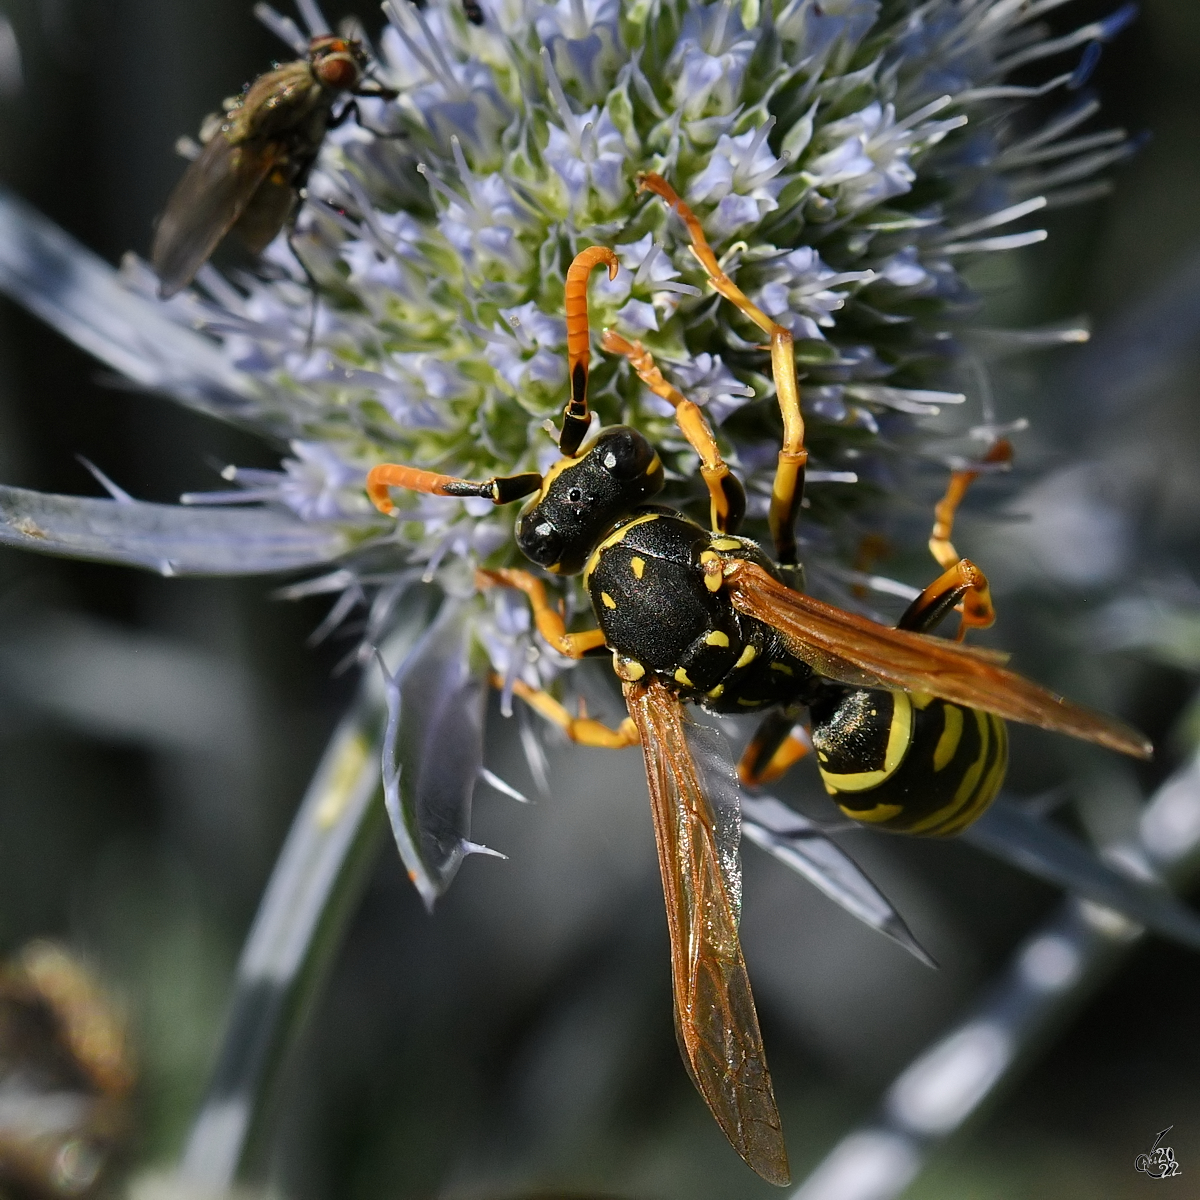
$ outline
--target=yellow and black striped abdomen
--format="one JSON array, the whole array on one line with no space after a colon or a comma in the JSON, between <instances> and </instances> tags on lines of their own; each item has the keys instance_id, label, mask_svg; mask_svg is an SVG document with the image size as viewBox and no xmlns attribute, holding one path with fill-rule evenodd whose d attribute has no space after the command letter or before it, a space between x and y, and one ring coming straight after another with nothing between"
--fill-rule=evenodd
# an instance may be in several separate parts
<instances>
[{"instance_id":1,"label":"yellow and black striped abdomen","mask_svg":"<svg viewBox=\"0 0 1200 1200\"><path fill-rule=\"evenodd\" d=\"M812 738L824 784L845 815L883 829L927 836L955 835L982 814L994 798L1004 778L1007 761L1007 733L1003 722L992 714L956 705L927 695L826 685L812 705Z\"/></svg>"}]
</instances>

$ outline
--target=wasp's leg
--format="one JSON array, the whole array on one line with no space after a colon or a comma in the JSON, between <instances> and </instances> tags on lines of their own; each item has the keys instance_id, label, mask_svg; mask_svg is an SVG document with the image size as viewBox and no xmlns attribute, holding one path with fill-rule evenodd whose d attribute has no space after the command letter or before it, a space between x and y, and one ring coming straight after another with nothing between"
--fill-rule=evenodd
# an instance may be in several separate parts
<instances>
[{"instance_id":1,"label":"wasp's leg","mask_svg":"<svg viewBox=\"0 0 1200 1200\"><path fill-rule=\"evenodd\" d=\"M958 608L961 614L958 640L962 640L968 628L985 628L994 623L995 613L986 576L974 563L959 556L951 541L955 516L970 486L981 472L977 470L953 471L944 496L935 507L935 520L929 543L930 552L944 571L908 608L898 624L898 628L929 632L953 609ZM1008 440L1000 439L992 446L982 462L996 464L1011 462L1012 448Z\"/></svg>"},{"instance_id":2,"label":"wasp's leg","mask_svg":"<svg viewBox=\"0 0 1200 1200\"><path fill-rule=\"evenodd\" d=\"M930 632L956 607L961 615L958 640L962 640L968 628L987 628L995 621L995 614L987 578L981 570L968 559L959 559L913 601L897 623L897 628L923 633Z\"/></svg>"},{"instance_id":3,"label":"wasp's leg","mask_svg":"<svg viewBox=\"0 0 1200 1200\"><path fill-rule=\"evenodd\" d=\"M631 719L625 718L615 730L599 721L585 716L572 717L566 708L546 692L532 688L519 679L513 683L513 691L545 719L560 727L572 741L582 745L612 749L620 749L639 744L640 740L636 727ZM494 674L491 678L493 686L503 688L503 680Z\"/></svg>"},{"instance_id":4,"label":"wasp's leg","mask_svg":"<svg viewBox=\"0 0 1200 1200\"><path fill-rule=\"evenodd\" d=\"M605 330L601 344L606 351L624 355L649 389L674 407L676 420L681 431L701 459L701 474L709 491L711 524L714 531L722 533L737 533L745 514L746 498L743 486L721 457L712 429L701 409L665 379L649 351L638 341L630 342L611 330Z\"/></svg>"},{"instance_id":5,"label":"wasp's leg","mask_svg":"<svg viewBox=\"0 0 1200 1200\"><path fill-rule=\"evenodd\" d=\"M572 262L566 276L564 302L567 330L567 344L570 390L570 397L564 410L562 430L559 441L559 449L566 456L573 456L586 434L590 424L587 390L590 355L590 338L587 307L587 285L591 270L602 263L608 267L610 281L615 278L619 268L619 261L611 248L593 245L579 253Z\"/></svg>"},{"instance_id":6,"label":"wasp's leg","mask_svg":"<svg viewBox=\"0 0 1200 1200\"><path fill-rule=\"evenodd\" d=\"M389 487L399 487L426 494L464 498L488 498L498 505L509 503L529 495L538 490L542 483L542 476L535 472L496 477L482 482L471 481L397 464L379 464L369 471L366 483L366 491L373 504L386 516L396 510L389 494Z\"/></svg>"},{"instance_id":7,"label":"wasp's leg","mask_svg":"<svg viewBox=\"0 0 1200 1200\"><path fill-rule=\"evenodd\" d=\"M950 540L957 512L970 486L982 471L976 470L953 471L945 493L935 507L935 520L928 545L931 553L940 566L947 570L959 561L960 557ZM1012 462L1012 445L1005 439L998 439L981 462L988 464L998 464Z\"/></svg>"},{"instance_id":8,"label":"wasp's leg","mask_svg":"<svg viewBox=\"0 0 1200 1200\"><path fill-rule=\"evenodd\" d=\"M526 570L502 568L476 571L477 587L506 586L523 592L529 600L536 626L543 639L562 655L571 658L581 658L605 646L605 636L599 628L576 633L566 633L563 615L550 605L543 582Z\"/></svg>"},{"instance_id":9,"label":"wasp's leg","mask_svg":"<svg viewBox=\"0 0 1200 1200\"><path fill-rule=\"evenodd\" d=\"M808 455L804 445L805 428L801 408L791 331L776 322L750 301L721 268L708 242L698 219L665 179L656 174L646 173L638 176L638 189L653 191L678 212L691 236L693 253L710 277L713 287L769 335L773 374L783 425L783 436L772 493L769 522L777 560L786 566L797 562L795 523L803 496L804 476Z\"/></svg>"},{"instance_id":10,"label":"wasp's leg","mask_svg":"<svg viewBox=\"0 0 1200 1200\"><path fill-rule=\"evenodd\" d=\"M811 752L811 742L803 728L798 726L795 718L786 711L777 709L769 713L760 724L737 765L737 775L744 786L762 786L779 778L794 764Z\"/></svg>"}]
</instances>

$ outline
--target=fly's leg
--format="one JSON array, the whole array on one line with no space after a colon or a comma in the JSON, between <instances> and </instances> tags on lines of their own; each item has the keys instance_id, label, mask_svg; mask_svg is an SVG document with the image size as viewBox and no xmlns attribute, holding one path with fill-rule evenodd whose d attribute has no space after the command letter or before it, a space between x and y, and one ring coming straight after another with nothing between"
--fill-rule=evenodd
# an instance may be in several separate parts
<instances>
[{"instance_id":1,"label":"fly's leg","mask_svg":"<svg viewBox=\"0 0 1200 1200\"><path fill-rule=\"evenodd\" d=\"M760 724L737 765L738 778L743 785L755 787L772 782L779 778L794 764L811 752L812 746L806 730L797 724L795 717L786 710L777 710L769 713Z\"/></svg>"},{"instance_id":2,"label":"fly's leg","mask_svg":"<svg viewBox=\"0 0 1200 1200\"><path fill-rule=\"evenodd\" d=\"M536 472L525 473L512 476L499 476L480 482L467 480L398 464L379 464L369 471L366 483L366 493L376 508L385 515L390 515L396 510L389 493L389 488L396 487L431 495L464 498L488 498L498 505L509 503L529 495L538 490L542 483L542 476Z\"/></svg>"},{"instance_id":3,"label":"fly's leg","mask_svg":"<svg viewBox=\"0 0 1200 1200\"><path fill-rule=\"evenodd\" d=\"M351 99L337 114L330 117L327 123L327 129L336 129L352 116L356 124L382 140L403 140L406 135L402 132L393 132L377 128L364 120L355 99ZM394 99L399 94L389 89L382 89L378 91L359 90L353 95L387 99Z\"/></svg>"},{"instance_id":4,"label":"fly's leg","mask_svg":"<svg viewBox=\"0 0 1200 1200\"><path fill-rule=\"evenodd\" d=\"M521 591L529 600L538 632L555 650L566 657L579 659L605 647L605 636L599 628L576 633L567 633L562 613L550 605L543 582L528 571L509 568L476 571L476 585L481 589L494 586L505 586Z\"/></svg>"},{"instance_id":5,"label":"fly's leg","mask_svg":"<svg viewBox=\"0 0 1200 1200\"><path fill-rule=\"evenodd\" d=\"M721 457L712 428L700 408L666 380L649 351L638 341L630 342L611 330L605 330L601 344L607 352L625 355L643 382L652 392L672 405L679 428L701 460L701 473L710 494L710 513L712 529L720 533L737 533L745 514L746 498L743 486Z\"/></svg>"},{"instance_id":6,"label":"fly's leg","mask_svg":"<svg viewBox=\"0 0 1200 1200\"><path fill-rule=\"evenodd\" d=\"M699 220L666 180L657 174L647 173L638 176L639 189L654 192L681 216L688 229L693 254L708 274L714 289L736 306L770 337L772 369L783 425L783 437L776 470L769 513L769 523L777 561L790 566L797 562L795 524L803 496L804 477L808 454L804 444L805 429L801 408L791 331L776 322L750 301L721 268L706 238Z\"/></svg>"},{"instance_id":7,"label":"fly's leg","mask_svg":"<svg viewBox=\"0 0 1200 1200\"><path fill-rule=\"evenodd\" d=\"M959 556L951 541L956 514L970 486L981 472L977 470L953 471L945 493L935 508L935 520L929 543L930 552L944 570L943 574L926 588L909 607L898 622L898 628L928 633L955 608L961 615L957 639L961 641L969 628L985 628L994 623L995 613L986 576L973 562ZM1012 449L1008 440L1000 439L991 448L983 460L987 465L1011 462Z\"/></svg>"},{"instance_id":8,"label":"fly's leg","mask_svg":"<svg viewBox=\"0 0 1200 1200\"><path fill-rule=\"evenodd\" d=\"M561 728L571 740L581 745L611 749L620 749L639 744L640 740L636 727L630 718L625 718L615 730L583 714L574 718L565 707L548 693L531 687L518 679L513 683L513 692L545 719ZM491 680L493 687L502 688L505 681L493 674Z\"/></svg>"},{"instance_id":9,"label":"fly's leg","mask_svg":"<svg viewBox=\"0 0 1200 1200\"><path fill-rule=\"evenodd\" d=\"M587 285L591 270L602 263L608 267L610 280L615 279L620 263L611 248L595 245L580 252L571 263L566 275L564 302L566 320L570 397L563 413L563 425L559 440L559 450L567 457L574 456L590 426L590 415L587 396L588 370L590 358L590 337L587 307Z\"/></svg>"}]
</instances>

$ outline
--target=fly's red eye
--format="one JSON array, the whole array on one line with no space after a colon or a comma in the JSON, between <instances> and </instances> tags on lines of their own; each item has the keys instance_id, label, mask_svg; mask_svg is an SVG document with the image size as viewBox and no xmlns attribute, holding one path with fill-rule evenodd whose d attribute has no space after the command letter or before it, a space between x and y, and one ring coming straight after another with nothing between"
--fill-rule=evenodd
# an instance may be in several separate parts
<instances>
[{"instance_id":1,"label":"fly's red eye","mask_svg":"<svg viewBox=\"0 0 1200 1200\"><path fill-rule=\"evenodd\" d=\"M359 77L358 68L351 59L339 55L326 58L316 65L316 72L321 81L328 87L345 90L352 88L357 84Z\"/></svg>"}]
</instances>

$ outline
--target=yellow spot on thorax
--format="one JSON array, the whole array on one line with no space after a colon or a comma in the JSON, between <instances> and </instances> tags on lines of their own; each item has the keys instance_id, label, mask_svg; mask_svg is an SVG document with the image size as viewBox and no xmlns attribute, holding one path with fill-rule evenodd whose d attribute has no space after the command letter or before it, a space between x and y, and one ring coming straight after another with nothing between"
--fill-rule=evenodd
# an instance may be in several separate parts
<instances>
[{"instance_id":1,"label":"yellow spot on thorax","mask_svg":"<svg viewBox=\"0 0 1200 1200\"><path fill-rule=\"evenodd\" d=\"M601 598L603 603L606 608L612 609L616 609L617 605L615 600L606 592L601 592Z\"/></svg>"},{"instance_id":2,"label":"yellow spot on thorax","mask_svg":"<svg viewBox=\"0 0 1200 1200\"><path fill-rule=\"evenodd\" d=\"M725 688L724 684L717 684L716 686L706 693L707 697L714 700L719 698L724 692Z\"/></svg>"},{"instance_id":3,"label":"yellow spot on thorax","mask_svg":"<svg viewBox=\"0 0 1200 1200\"><path fill-rule=\"evenodd\" d=\"M706 645L717 647L727 647L731 644L728 635L720 631L712 631L706 634L704 641Z\"/></svg>"},{"instance_id":4,"label":"yellow spot on thorax","mask_svg":"<svg viewBox=\"0 0 1200 1200\"><path fill-rule=\"evenodd\" d=\"M757 654L756 648L752 645L747 645L737 661L734 665L734 669L745 667L754 660Z\"/></svg>"},{"instance_id":5,"label":"yellow spot on thorax","mask_svg":"<svg viewBox=\"0 0 1200 1200\"><path fill-rule=\"evenodd\" d=\"M722 538L710 542L712 549L722 551L742 549L742 544L739 540L731 538Z\"/></svg>"},{"instance_id":6,"label":"yellow spot on thorax","mask_svg":"<svg viewBox=\"0 0 1200 1200\"><path fill-rule=\"evenodd\" d=\"M794 675L793 669L788 664L780 662L771 662L770 669L784 674L790 677Z\"/></svg>"},{"instance_id":7,"label":"yellow spot on thorax","mask_svg":"<svg viewBox=\"0 0 1200 1200\"><path fill-rule=\"evenodd\" d=\"M638 580L642 579L645 568L645 561L641 557L635 556L630 559L630 565L634 575Z\"/></svg>"},{"instance_id":8,"label":"yellow spot on thorax","mask_svg":"<svg viewBox=\"0 0 1200 1200\"><path fill-rule=\"evenodd\" d=\"M675 680L682 685L689 687L693 686L692 682L689 677L686 669L681 667L676 670L674 674Z\"/></svg>"}]
</instances>

